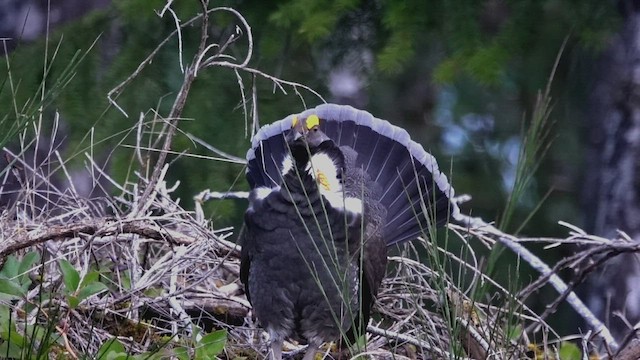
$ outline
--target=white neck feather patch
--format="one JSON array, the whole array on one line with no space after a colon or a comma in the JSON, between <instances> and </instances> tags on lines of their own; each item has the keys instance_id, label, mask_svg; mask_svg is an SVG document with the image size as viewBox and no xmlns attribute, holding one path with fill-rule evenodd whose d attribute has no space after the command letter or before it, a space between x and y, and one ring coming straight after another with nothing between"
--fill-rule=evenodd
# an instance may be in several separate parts
<instances>
[{"instance_id":1,"label":"white neck feather patch","mask_svg":"<svg viewBox=\"0 0 640 360\"><path fill-rule=\"evenodd\" d=\"M324 196L327 192L335 193L341 192L342 186L338 177L338 172L339 170L331 158L327 155L323 153L319 153L312 156L310 162L307 166L306 170L318 183L321 192Z\"/></svg>"},{"instance_id":2,"label":"white neck feather patch","mask_svg":"<svg viewBox=\"0 0 640 360\"><path fill-rule=\"evenodd\" d=\"M342 185L341 181L338 177L338 171L341 171L328 154L319 153L312 156L310 162L306 168L307 172L316 180L321 195L330 203L333 208L344 210L354 214L362 214L362 203L360 199L352 197L345 197L342 189Z\"/></svg>"},{"instance_id":3,"label":"white neck feather patch","mask_svg":"<svg viewBox=\"0 0 640 360\"><path fill-rule=\"evenodd\" d=\"M281 173L283 177L292 169L293 169L293 162L290 154L287 154L283 160L281 168Z\"/></svg>"},{"instance_id":4,"label":"white neck feather patch","mask_svg":"<svg viewBox=\"0 0 640 360\"><path fill-rule=\"evenodd\" d=\"M307 173L311 175L316 181L321 195L330 203L333 208L349 212L355 214L362 214L362 203L360 199L352 197L345 197L342 191L342 185L337 173L340 171L329 155L323 153L319 153L312 156L310 161L306 168ZM293 161L290 154L283 158L281 170L283 177L293 169ZM266 192L259 192L258 197L266 197Z\"/></svg>"}]
</instances>

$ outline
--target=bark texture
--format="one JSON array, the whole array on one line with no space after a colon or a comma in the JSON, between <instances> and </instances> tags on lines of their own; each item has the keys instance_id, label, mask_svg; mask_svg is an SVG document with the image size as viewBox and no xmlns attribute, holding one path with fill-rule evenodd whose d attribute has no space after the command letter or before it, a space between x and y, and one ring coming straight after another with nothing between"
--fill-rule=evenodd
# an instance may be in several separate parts
<instances>
[{"instance_id":1,"label":"bark texture","mask_svg":"<svg viewBox=\"0 0 640 360\"><path fill-rule=\"evenodd\" d=\"M591 103L590 151L588 155L588 166L585 179L586 211L588 217L587 230L605 237L615 236L617 230L625 231L634 241L640 241L640 50L640 9L632 1L620 2L625 24L611 42L600 63L600 74L596 82ZM584 291L588 304L611 329L614 336L620 341L640 319L640 260L637 255L622 255L608 262L608 266L590 277Z\"/></svg>"}]
</instances>

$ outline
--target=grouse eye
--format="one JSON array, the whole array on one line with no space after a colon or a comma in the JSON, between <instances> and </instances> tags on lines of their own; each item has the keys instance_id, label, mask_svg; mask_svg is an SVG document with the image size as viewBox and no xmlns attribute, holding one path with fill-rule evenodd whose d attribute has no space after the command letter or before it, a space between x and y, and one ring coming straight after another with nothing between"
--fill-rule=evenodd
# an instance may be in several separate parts
<instances>
[{"instance_id":1,"label":"grouse eye","mask_svg":"<svg viewBox=\"0 0 640 360\"><path fill-rule=\"evenodd\" d=\"M317 132L318 130L317 126L316 128L313 129L314 132Z\"/></svg>"}]
</instances>

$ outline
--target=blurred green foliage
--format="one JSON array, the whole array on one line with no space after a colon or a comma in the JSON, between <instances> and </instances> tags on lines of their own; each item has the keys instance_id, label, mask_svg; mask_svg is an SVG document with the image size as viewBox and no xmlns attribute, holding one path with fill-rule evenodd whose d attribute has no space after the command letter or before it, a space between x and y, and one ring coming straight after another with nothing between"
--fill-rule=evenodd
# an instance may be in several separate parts
<instances>
[{"instance_id":1,"label":"blurred green foliage","mask_svg":"<svg viewBox=\"0 0 640 360\"><path fill-rule=\"evenodd\" d=\"M550 189L555 189L524 231L543 235L557 233L556 220L561 219L581 224L579 201L586 93L593 76L593 62L620 22L611 2L566 0L508 0L420 1L293 0L276 2L252 1L221 1L243 13L253 30L255 45L251 66L270 74L309 85L331 100L328 90L330 70L357 48L372 51L373 67L363 62L351 66L364 75L364 108L405 128L439 158L442 168L450 169L457 192L473 194L472 213L492 220L500 215L507 197L523 122L532 111L537 91L544 87L563 38L570 36L552 91L554 110L550 118L556 121L554 136L563 140L555 143L516 210L516 220L524 220ZM50 72L43 76L44 41L22 46L10 55L13 76L21 82L15 95L8 91L6 80L0 90L0 109L11 109L11 102L25 103L43 81L54 82L65 70L72 59L98 42L75 68L73 79L46 109L49 120L53 111L59 111L66 126L66 155L77 158L77 166L82 166L84 153L91 146L101 161L106 161L118 181L136 181L132 170L137 170L130 146L135 143L134 125L142 113L149 132L155 129L149 124L155 116L166 116L182 81L177 39L172 39L116 100L129 117L108 104L106 94L133 72L141 61L176 27L168 13L163 19L157 16L165 1L116 0L108 10L97 12L55 31L49 38L49 55L60 44ZM212 68L199 74L188 101L179 130L195 135L223 151L243 157L250 143L245 133L245 117L237 75L229 69ZM247 190L241 165L203 159L173 156L168 181L182 181L178 194L190 209L192 196L204 189L222 190ZM285 96L270 81L239 72L246 93L256 84L260 123L270 122L303 109L302 103L291 87ZM218 226L239 225L245 205L242 201L221 201L208 204L207 211ZM237 29L238 21L228 13L213 13L209 41L220 42ZM183 62L189 62L199 40L198 24L183 29ZM177 1L172 6L182 23L200 11L198 1ZM183 135L177 135L173 151L213 155ZM231 46L230 53L240 59L246 55L246 37ZM317 105L321 100L303 91L307 106ZM145 133L145 143L149 143L150 133Z\"/></svg>"},{"instance_id":2,"label":"blurred green foliage","mask_svg":"<svg viewBox=\"0 0 640 360\"><path fill-rule=\"evenodd\" d=\"M500 217L513 184L522 131L531 117L538 91L544 88L563 40L569 39L553 83L550 120L554 122L551 148L516 204L511 221L515 230L541 204L522 232L540 236L559 235L558 219L582 226L581 202L588 91L597 76L594 63L620 22L612 2L593 0L463 0L421 1L289 0L276 2L250 1L220 1L215 6L231 6L245 15L254 35L254 55L249 65L266 73L313 87L332 102L328 86L333 68L346 65L364 80L355 102L374 114L407 129L412 137L438 158L441 169L450 174L457 193L470 193L474 198L463 210L491 221ZM162 19L156 15L166 2L162 0L114 0L112 6L56 30L49 36L47 62L51 68L45 72L45 40L22 46L8 56L16 91L11 90L5 59L0 62L0 132L12 140L20 130L39 115L40 104L44 105L44 121L53 120L53 111L59 111L63 125L64 157L74 159L71 168L85 166L84 152L92 152L98 161L108 163L108 172L118 181L138 182L133 170L140 171L130 147L136 143L135 125L142 115L145 126L143 144L150 144L160 126L152 120L167 115L182 81L177 38L173 37L116 100L128 117L107 102L107 93L124 80L176 27L168 13ZM172 151L216 156L184 135L188 132L227 153L243 158L249 146L238 76L232 70L215 67L199 73L189 97ZM248 190L242 165L172 154L168 182L182 181L177 193L186 209L192 209L192 197L203 190ZM272 122L305 107L292 87L284 94L269 80L238 72L246 94L256 85L260 124ZM206 209L216 228L240 226L246 202L226 200L208 202ZM236 31L238 21L228 13L216 12L211 16L210 42L221 42ZM182 62L190 62L200 39L197 24L183 29ZM172 7L183 23L200 11L197 1L175 1ZM247 39L243 37L228 50L239 60L246 55ZM44 84L55 91L44 101L39 101L38 90ZM301 89L308 108L322 101ZM505 254L501 266L515 259L515 255ZM368 51L372 54L372 65L367 62ZM497 273L509 277L510 270Z\"/></svg>"}]
</instances>

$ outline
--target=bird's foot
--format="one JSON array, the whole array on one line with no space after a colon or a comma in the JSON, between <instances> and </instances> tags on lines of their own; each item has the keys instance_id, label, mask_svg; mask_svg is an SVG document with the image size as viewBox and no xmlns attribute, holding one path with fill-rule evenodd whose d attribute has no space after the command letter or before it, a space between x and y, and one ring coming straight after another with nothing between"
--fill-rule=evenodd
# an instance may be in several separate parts
<instances>
[{"instance_id":1,"label":"bird's foot","mask_svg":"<svg viewBox=\"0 0 640 360\"><path fill-rule=\"evenodd\" d=\"M283 341L281 340L273 340L270 345L271 359L274 360L282 360L282 353Z\"/></svg>"},{"instance_id":2,"label":"bird's foot","mask_svg":"<svg viewBox=\"0 0 640 360\"><path fill-rule=\"evenodd\" d=\"M303 358L303 360L315 360L315 356L321 344L312 342L310 342L308 346L305 354Z\"/></svg>"}]
</instances>

